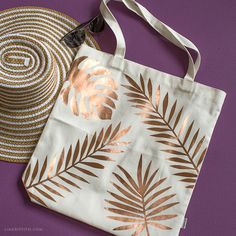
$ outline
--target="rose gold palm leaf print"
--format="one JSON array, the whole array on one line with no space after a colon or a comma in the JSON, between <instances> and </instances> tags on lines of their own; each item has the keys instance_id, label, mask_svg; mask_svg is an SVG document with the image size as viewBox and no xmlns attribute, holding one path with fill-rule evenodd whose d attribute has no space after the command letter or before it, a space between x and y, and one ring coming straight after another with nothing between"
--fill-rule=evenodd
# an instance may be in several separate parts
<instances>
[{"instance_id":1,"label":"rose gold palm leaf print","mask_svg":"<svg viewBox=\"0 0 236 236\"><path fill-rule=\"evenodd\" d=\"M147 127L147 129L153 134L150 134L157 142L162 144L165 148L161 150L166 153L171 164L171 167L178 170L175 175L179 177L181 182L186 183L186 188L193 188L196 182L200 169L202 163L207 150L207 149L204 145L205 136L200 137L200 129L195 130L194 123L195 122L190 120L190 116L183 117L183 113L184 107L178 108L177 99L172 103L170 102L171 98L167 92L162 100L161 95L161 89L159 85L154 89L151 79L145 80L140 74L140 84L137 83L126 74L126 78L129 84L127 85L121 85L130 91L124 94L131 98L128 100L134 105L132 106L140 110L137 114L143 118L143 122Z\"/></svg>"},{"instance_id":2,"label":"rose gold palm leaf print","mask_svg":"<svg viewBox=\"0 0 236 236\"><path fill-rule=\"evenodd\" d=\"M81 57L74 61L69 72L68 71L67 80L69 81L69 85L61 90L61 96L63 101L66 105L70 102L70 107L74 115L81 116L86 119L92 118L95 119L111 119L112 115L112 110L116 108L115 101L119 99L116 92L117 88L116 82L111 78L111 71L101 66L99 62L95 60L91 59L87 57ZM72 97L69 102L69 96L72 89L73 91Z\"/></svg>"},{"instance_id":3,"label":"rose gold palm leaf print","mask_svg":"<svg viewBox=\"0 0 236 236\"><path fill-rule=\"evenodd\" d=\"M114 173L113 174L117 182L111 182L116 191L107 191L114 198L111 200L105 200L109 206L104 209L114 214L107 216L110 219L124 224L113 229L115 231L132 230L132 236L139 236L144 231L146 231L146 235L150 236L149 227L154 227L163 230L171 230L172 228L161 222L175 218L178 214L173 214L165 213L166 210L172 208L180 202L169 201L174 198L176 194L168 193L171 187L160 187L166 181L166 177L161 179L157 178L158 169L152 172L151 173L152 166L152 162L150 161L146 169L143 168L143 160L141 155L138 165L136 178L131 176L129 171L125 170L122 166L118 165L119 171L122 174Z\"/></svg>"},{"instance_id":4,"label":"rose gold palm leaf print","mask_svg":"<svg viewBox=\"0 0 236 236\"><path fill-rule=\"evenodd\" d=\"M105 163L109 161L114 161L111 156L111 154L117 155L125 151L121 148L131 143L129 142L120 140L129 132L130 127L121 129L121 122L116 127L110 126L106 129L102 129L98 134L96 131L90 139L87 134L82 142L78 140L75 146L70 145L68 149L63 148L59 156L57 156L49 162L47 156L41 166L39 166L39 161L34 165L30 163L23 175L23 182L30 197L40 204L46 206L46 204L43 198L56 202L58 197L64 197L65 192L72 192L74 188L81 189L81 183L89 184L89 178L98 178L97 171L102 171L105 167ZM39 192L37 196L33 193L36 191Z\"/></svg>"}]
</instances>

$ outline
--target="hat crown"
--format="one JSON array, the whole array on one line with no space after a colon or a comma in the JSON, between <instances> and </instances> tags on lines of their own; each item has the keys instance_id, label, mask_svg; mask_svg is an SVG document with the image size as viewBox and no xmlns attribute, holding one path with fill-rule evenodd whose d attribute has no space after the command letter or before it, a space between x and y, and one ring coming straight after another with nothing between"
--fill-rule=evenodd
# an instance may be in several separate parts
<instances>
[{"instance_id":1,"label":"hat crown","mask_svg":"<svg viewBox=\"0 0 236 236\"><path fill-rule=\"evenodd\" d=\"M0 106L10 110L19 109L24 109L32 107L43 101L41 100L46 100L49 93L55 87L57 82L56 80L57 70L54 56L48 45L39 38L33 37L26 34L10 34L0 37Z\"/></svg>"}]
</instances>

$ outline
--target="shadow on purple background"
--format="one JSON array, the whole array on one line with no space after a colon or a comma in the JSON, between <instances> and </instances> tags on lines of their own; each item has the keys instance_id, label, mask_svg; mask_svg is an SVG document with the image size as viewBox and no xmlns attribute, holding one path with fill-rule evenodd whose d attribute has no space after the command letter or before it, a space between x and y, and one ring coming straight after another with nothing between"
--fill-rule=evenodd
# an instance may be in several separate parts
<instances>
[{"instance_id":1,"label":"shadow on purple background","mask_svg":"<svg viewBox=\"0 0 236 236\"><path fill-rule=\"evenodd\" d=\"M196 187L187 213L188 221L186 229L181 231L181 236L236 236L236 147L235 143L236 137L236 58L236 32L235 28L236 20L236 4L235 0L222 1L218 0L200 0L196 1L182 0L177 1L165 0L160 1L152 0L138 0L160 19L193 41L198 47L202 55L202 65L196 79L198 82L225 90L228 95L218 122ZM111 235L99 230L31 203L20 181L25 165L21 164L11 164L4 162L0 162L0 235L55 235L60 236L64 235L91 236L106 236ZM111 7L121 26L125 35L128 49L126 57L139 63L147 65L172 74L183 76L187 68L187 58L185 53L168 43L144 23L131 13L120 3L112 2ZM0 0L0 10L18 6L33 5L51 8L63 12L79 21L84 21L96 14L100 1L96 0L36 0ZM109 52L113 52L115 47L115 40L107 26L104 32L96 37L102 49ZM29 228L30 231L25 230L15 232L5 231L17 227ZM31 231L38 228L39 231Z\"/></svg>"}]
</instances>

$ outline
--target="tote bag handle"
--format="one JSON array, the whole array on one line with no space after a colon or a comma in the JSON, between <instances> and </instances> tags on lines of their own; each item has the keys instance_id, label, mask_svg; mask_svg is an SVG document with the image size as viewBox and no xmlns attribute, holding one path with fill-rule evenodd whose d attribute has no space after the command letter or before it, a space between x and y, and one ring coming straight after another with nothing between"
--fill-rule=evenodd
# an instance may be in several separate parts
<instances>
[{"instance_id":1,"label":"tote bag handle","mask_svg":"<svg viewBox=\"0 0 236 236\"><path fill-rule=\"evenodd\" d=\"M124 3L128 9L134 12L141 17L160 34L175 45L183 50L187 53L189 59L189 63L186 75L183 79L194 80L198 70L200 66L201 58L200 52L194 44L189 40L180 34L175 31L165 24L156 18L145 8L134 0L114 0L119 1ZM112 30L116 38L117 44L115 53L114 58L112 64L115 65L122 64L125 57L126 45L124 37L121 29L116 19L108 8L107 3L111 0L102 0L100 6L100 10L105 20ZM193 50L197 53L197 57L195 63L189 51L189 48Z\"/></svg>"}]
</instances>

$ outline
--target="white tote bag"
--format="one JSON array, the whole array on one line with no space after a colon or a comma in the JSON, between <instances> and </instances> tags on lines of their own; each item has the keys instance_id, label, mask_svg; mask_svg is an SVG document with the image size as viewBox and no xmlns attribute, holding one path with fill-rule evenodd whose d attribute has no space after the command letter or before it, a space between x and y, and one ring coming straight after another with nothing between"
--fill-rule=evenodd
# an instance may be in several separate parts
<instances>
[{"instance_id":1,"label":"white tote bag","mask_svg":"<svg viewBox=\"0 0 236 236\"><path fill-rule=\"evenodd\" d=\"M136 63L125 59L125 41L121 30L116 20L107 7L108 0L102 0L100 8L102 15L115 34L117 41L117 47L114 55L99 51L86 45L82 45L68 74L67 78L32 157L23 175L23 182L30 198L34 202L73 218L87 223L116 235L148 235L152 236L161 235L179 235L190 199L199 174L214 127L221 110L225 96L223 91L193 82L200 65L200 53L193 43L157 19L142 6L133 0L121 0L127 7L141 17L163 36L171 42L185 51L189 58L189 65L185 78L180 78ZM188 48L195 50L198 56L194 63Z\"/></svg>"}]
</instances>

